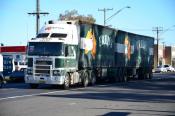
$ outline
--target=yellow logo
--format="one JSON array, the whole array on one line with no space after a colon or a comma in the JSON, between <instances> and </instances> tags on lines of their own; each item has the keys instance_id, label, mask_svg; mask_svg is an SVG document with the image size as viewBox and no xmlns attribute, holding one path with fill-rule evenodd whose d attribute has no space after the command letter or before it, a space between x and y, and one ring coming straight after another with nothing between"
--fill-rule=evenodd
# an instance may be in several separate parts
<instances>
[{"instance_id":1,"label":"yellow logo","mask_svg":"<svg viewBox=\"0 0 175 116\"><path fill-rule=\"evenodd\" d=\"M96 39L93 31L92 30L91 28L87 33L85 40L86 41L85 50L85 54L87 54L90 50L93 58L94 59L95 59L96 51Z\"/></svg>"},{"instance_id":2,"label":"yellow logo","mask_svg":"<svg viewBox=\"0 0 175 116\"><path fill-rule=\"evenodd\" d=\"M128 59L130 59L131 55L131 47L130 42L128 38L128 34L127 36L126 34L124 43L126 47L125 50L126 51L125 54L126 54Z\"/></svg>"}]
</instances>

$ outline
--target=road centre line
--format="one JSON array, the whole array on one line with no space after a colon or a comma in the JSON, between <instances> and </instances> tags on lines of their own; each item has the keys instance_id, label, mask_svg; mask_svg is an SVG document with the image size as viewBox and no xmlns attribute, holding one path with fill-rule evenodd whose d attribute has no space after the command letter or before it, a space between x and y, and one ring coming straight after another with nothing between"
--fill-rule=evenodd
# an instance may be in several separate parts
<instances>
[{"instance_id":1,"label":"road centre line","mask_svg":"<svg viewBox=\"0 0 175 116\"><path fill-rule=\"evenodd\" d=\"M64 92L68 90L63 90L61 91L55 91L43 93L31 94L27 95L15 96L10 97L0 98L0 101L5 100L19 98L30 97L35 96L44 95L56 93L60 92Z\"/></svg>"},{"instance_id":2,"label":"road centre line","mask_svg":"<svg viewBox=\"0 0 175 116\"><path fill-rule=\"evenodd\" d=\"M53 91L44 93L45 92L41 93L31 94L27 95L15 96L8 97L0 98L0 101L11 99L20 98L29 97L42 95L46 95L55 93L59 93L69 91L70 91L74 90L72 91L76 90L80 90L93 87L99 87L112 86L116 84L114 83L110 84L103 84L99 85L91 86L84 88L78 88L66 90Z\"/></svg>"},{"instance_id":3,"label":"road centre line","mask_svg":"<svg viewBox=\"0 0 175 116\"><path fill-rule=\"evenodd\" d=\"M59 93L68 91L77 90L86 89L84 88L77 88L68 90L63 90L59 91L61 90L57 91L53 91L44 93L40 93L32 94L27 95L15 96L8 97L0 98L0 101L11 99L20 98L29 97L42 95L46 95L55 93ZM103 85L99 85L87 87L86 88L96 87L100 87L101 86L102 87L107 85L110 86L115 84L103 84L105 85L101 84Z\"/></svg>"}]
</instances>

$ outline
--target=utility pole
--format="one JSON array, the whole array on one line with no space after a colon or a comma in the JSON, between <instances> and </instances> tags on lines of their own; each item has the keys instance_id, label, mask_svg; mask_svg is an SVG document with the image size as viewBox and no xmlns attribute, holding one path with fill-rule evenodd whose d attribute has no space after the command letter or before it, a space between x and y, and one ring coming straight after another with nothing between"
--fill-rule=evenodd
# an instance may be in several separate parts
<instances>
[{"instance_id":1,"label":"utility pole","mask_svg":"<svg viewBox=\"0 0 175 116\"><path fill-rule=\"evenodd\" d=\"M106 8L108 9L104 8L102 9L98 9L98 11L103 11L104 13L104 27L106 24L106 12L110 10L113 10L113 7L112 9Z\"/></svg>"},{"instance_id":2,"label":"utility pole","mask_svg":"<svg viewBox=\"0 0 175 116\"><path fill-rule=\"evenodd\" d=\"M40 12L40 1L38 0L36 0L36 12L28 13L30 15L35 15L36 17L36 36L38 34L39 30L40 26L39 28L40 24L40 15L47 15L50 13L46 12Z\"/></svg>"},{"instance_id":3,"label":"utility pole","mask_svg":"<svg viewBox=\"0 0 175 116\"><path fill-rule=\"evenodd\" d=\"M156 38L157 42L157 67L159 64L159 33L164 30L163 29L162 27L154 27L152 31L155 31L157 36Z\"/></svg>"},{"instance_id":4,"label":"utility pole","mask_svg":"<svg viewBox=\"0 0 175 116\"><path fill-rule=\"evenodd\" d=\"M162 42L163 50L163 66L165 63L165 42Z\"/></svg>"}]
</instances>

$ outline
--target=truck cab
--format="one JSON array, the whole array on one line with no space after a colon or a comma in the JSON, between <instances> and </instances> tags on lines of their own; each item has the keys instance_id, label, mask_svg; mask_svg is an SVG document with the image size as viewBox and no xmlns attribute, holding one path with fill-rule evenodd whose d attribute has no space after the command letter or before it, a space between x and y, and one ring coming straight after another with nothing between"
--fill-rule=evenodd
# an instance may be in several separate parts
<instances>
[{"instance_id":1,"label":"truck cab","mask_svg":"<svg viewBox=\"0 0 175 116\"><path fill-rule=\"evenodd\" d=\"M49 23L43 26L40 31L36 38L32 38L28 43L27 58L27 70L25 78L25 82L30 84L31 88L36 88L38 85L43 83L45 84L64 85L67 72L73 72L78 69L77 68L77 57L78 35L78 30L75 22L74 21L70 22L64 21L58 22L60 21L49 21Z\"/></svg>"}]
</instances>

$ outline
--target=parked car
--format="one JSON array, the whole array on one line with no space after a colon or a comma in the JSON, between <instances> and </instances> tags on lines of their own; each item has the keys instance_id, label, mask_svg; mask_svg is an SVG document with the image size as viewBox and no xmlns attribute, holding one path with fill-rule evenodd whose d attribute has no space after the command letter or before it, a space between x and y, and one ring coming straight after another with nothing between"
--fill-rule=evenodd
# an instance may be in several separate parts
<instances>
[{"instance_id":1,"label":"parked car","mask_svg":"<svg viewBox=\"0 0 175 116\"><path fill-rule=\"evenodd\" d=\"M167 69L163 66L165 65L161 65L162 66L158 66L156 69L155 67L155 72L167 72Z\"/></svg>"},{"instance_id":2,"label":"parked car","mask_svg":"<svg viewBox=\"0 0 175 116\"><path fill-rule=\"evenodd\" d=\"M168 64L164 65L164 67L168 70L166 71L173 72L175 71L175 69L170 65L166 65Z\"/></svg>"},{"instance_id":3,"label":"parked car","mask_svg":"<svg viewBox=\"0 0 175 116\"><path fill-rule=\"evenodd\" d=\"M16 70L17 71L11 72L13 73L9 76L11 81L24 81L25 72L25 68L21 69L20 71Z\"/></svg>"}]
</instances>

